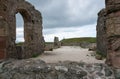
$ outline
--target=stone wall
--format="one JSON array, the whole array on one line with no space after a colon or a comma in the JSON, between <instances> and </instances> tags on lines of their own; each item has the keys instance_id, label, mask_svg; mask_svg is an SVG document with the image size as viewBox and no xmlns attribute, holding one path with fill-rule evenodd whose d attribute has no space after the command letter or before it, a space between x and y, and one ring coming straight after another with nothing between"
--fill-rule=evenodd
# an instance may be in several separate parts
<instances>
[{"instance_id":1,"label":"stone wall","mask_svg":"<svg viewBox=\"0 0 120 79\"><path fill-rule=\"evenodd\" d=\"M23 46L22 58L27 58L32 57L33 54L39 54L43 53L44 49L44 46L42 32L42 20L41 13L34 8L34 6L33 6L29 3L24 0L0 0L0 36L3 35L1 36L5 36L7 37L6 52L6 57L9 58L17 58L16 46L15 42L16 38L16 20L15 15L18 13L20 13L22 16L24 20L24 36L25 42Z\"/></svg>"},{"instance_id":2,"label":"stone wall","mask_svg":"<svg viewBox=\"0 0 120 79\"><path fill-rule=\"evenodd\" d=\"M103 9L98 13L97 27L97 52L98 52L104 55L105 56L107 56L107 46L106 33L106 24L105 26L106 18L106 11L107 10Z\"/></svg>"},{"instance_id":3,"label":"stone wall","mask_svg":"<svg viewBox=\"0 0 120 79\"><path fill-rule=\"evenodd\" d=\"M107 34L107 64L109 64L113 66L115 68L120 68L120 1L118 0L106 0L106 14L107 12L106 20Z\"/></svg>"}]
</instances>

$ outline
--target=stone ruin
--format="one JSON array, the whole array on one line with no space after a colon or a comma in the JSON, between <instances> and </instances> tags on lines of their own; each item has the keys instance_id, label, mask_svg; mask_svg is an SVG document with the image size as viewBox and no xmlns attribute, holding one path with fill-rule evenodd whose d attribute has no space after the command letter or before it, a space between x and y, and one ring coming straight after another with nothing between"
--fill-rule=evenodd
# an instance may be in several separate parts
<instances>
[{"instance_id":1,"label":"stone ruin","mask_svg":"<svg viewBox=\"0 0 120 79\"><path fill-rule=\"evenodd\" d=\"M106 64L110 65L116 69L119 69L114 72L110 68L103 64L96 64L92 65L88 64L88 66L80 63L70 62L70 63L58 64L54 67L48 65L42 61L40 60L34 60L34 61L30 59L18 61L19 60L13 60L11 61L9 60L5 62L0 63L0 78L3 79L16 79L20 78L24 79L29 78L33 79L37 78L54 79L58 78L61 79L86 78L90 77L92 79L96 78L101 78L102 79L107 77L105 76L109 77L109 78L113 76L113 74L117 77L115 78L111 78L112 79L120 79L120 29L120 1L118 0L105 0L106 4L106 8L100 11L98 15L99 15L97 27L97 31L98 35L97 39L98 47L98 51L102 52L106 54L107 54L107 59ZM35 9L32 5L24 0L0 0L0 59L15 58L29 58L33 56L34 55L41 54L44 50L44 39L42 35L42 18L40 12L36 10ZM17 52L17 48L15 43L16 37L16 20L15 16L18 12L19 13L23 16L24 22L24 36L25 42L23 46L21 47L22 51L21 52ZM93 74L98 74L96 75L100 77L98 77L97 77ZM59 38L55 38L57 39L56 44ZM100 75L103 74L103 77ZM96 73L93 72L94 70ZM84 72L87 71L89 72Z\"/></svg>"},{"instance_id":2,"label":"stone ruin","mask_svg":"<svg viewBox=\"0 0 120 79\"><path fill-rule=\"evenodd\" d=\"M44 40L42 34L42 17L40 12L35 9L32 5L24 0L0 0L0 59L13 58L19 58L17 57L24 58L29 58L33 56L34 55L41 54L44 50ZM120 1L118 0L105 0L106 4L106 8L99 13L98 26L101 29L97 29L98 31L98 36L99 46L97 47L104 47L104 49L102 48L97 49L103 52L107 52L107 59L106 63L116 68L120 68L120 25ZM19 13L23 16L24 22L24 36L25 42L23 46L22 45L22 50L21 52L17 52L15 41L16 39L16 20L15 16L18 12ZM99 32L103 32L104 33L99 33ZM99 21L101 22L99 25ZM101 44L100 42L101 40Z\"/></svg>"},{"instance_id":3,"label":"stone ruin","mask_svg":"<svg viewBox=\"0 0 120 79\"><path fill-rule=\"evenodd\" d=\"M33 56L33 55L37 55L43 53L44 49L44 39L42 35L42 17L40 12L34 8L35 7L31 5L31 4L24 0L0 0L0 59L13 58L29 58ZM22 51L17 52L16 45L15 40L16 42L16 19L15 15L18 13L20 13L22 16L24 20L24 41L25 39L24 45L20 48L22 48Z\"/></svg>"},{"instance_id":4,"label":"stone ruin","mask_svg":"<svg viewBox=\"0 0 120 79\"><path fill-rule=\"evenodd\" d=\"M103 9L98 13L97 27L96 31L97 29L97 51L96 49L97 53L100 53L105 56L107 55L107 44L106 40L107 42L106 37L106 24L105 26L106 18L106 11L107 10Z\"/></svg>"},{"instance_id":5,"label":"stone ruin","mask_svg":"<svg viewBox=\"0 0 120 79\"><path fill-rule=\"evenodd\" d=\"M113 66L115 68L120 68L120 1L118 0L105 0L106 6L106 8L100 11L98 15L99 17L98 16L97 32L97 48L99 52L103 52L103 53L107 54L107 58L106 63L109 65Z\"/></svg>"},{"instance_id":6,"label":"stone ruin","mask_svg":"<svg viewBox=\"0 0 120 79\"><path fill-rule=\"evenodd\" d=\"M107 35L107 63L111 65L116 68L120 68L120 1L118 0L107 0L105 1L106 3L106 15L107 13L106 20L106 24L107 30L106 28L107 33L106 31Z\"/></svg>"},{"instance_id":7,"label":"stone ruin","mask_svg":"<svg viewBox=\"0 0 120 79\"><path fill-rule=\"evenodd\" d=\"M60 48L61 44L58 37L54 37L54 48Z\"/></svg>"}]
</instances>

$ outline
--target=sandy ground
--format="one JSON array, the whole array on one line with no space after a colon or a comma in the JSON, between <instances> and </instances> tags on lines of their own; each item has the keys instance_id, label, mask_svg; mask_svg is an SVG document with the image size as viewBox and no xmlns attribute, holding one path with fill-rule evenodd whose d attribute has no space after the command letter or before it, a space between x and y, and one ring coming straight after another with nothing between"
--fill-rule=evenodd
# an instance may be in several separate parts
<instances>
[{"instance_id":1,"label":"sandy ground","mask_svg":"<svg viewBox=\"0 0 120 79\"><path fill-rule=\"evenodd\" d=\"M92 53L93 55L93 51L88 51L88 49L84 49L76 46L62 46L62 47L58 49L54 49L53 51L45 51L45 53L38 57L36 58L40 58L40 59L45 61L47 63L56 63L60 61L75 61L80 62L80 61L88 63L104 63L105 60L96 60L94 56L91 56Z\"/></svg>"}]
</instances>

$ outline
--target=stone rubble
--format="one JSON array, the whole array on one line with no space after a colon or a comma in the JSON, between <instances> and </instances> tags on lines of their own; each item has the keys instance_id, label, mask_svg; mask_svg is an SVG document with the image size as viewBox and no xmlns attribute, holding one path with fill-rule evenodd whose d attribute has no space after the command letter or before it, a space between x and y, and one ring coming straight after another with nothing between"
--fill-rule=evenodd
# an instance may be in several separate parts
<instances>
[{"instance_id":1,"label":"stone rubble","mask_svg":"<svg viewBox=\"0 0 120 79\"><path fill-rule=\"evenodd\" d=\"M72 62L68 61L56 63L51 64L47 64L43 61L38 59L28 59L24 60L7 60L3 62L0 63L0 79L115 79L114 76L114 74L112 68L107 66L108 65L102 64L97 64L99 63L93 64L88 64L81 62Z\"/></svg>"}]
</instances>

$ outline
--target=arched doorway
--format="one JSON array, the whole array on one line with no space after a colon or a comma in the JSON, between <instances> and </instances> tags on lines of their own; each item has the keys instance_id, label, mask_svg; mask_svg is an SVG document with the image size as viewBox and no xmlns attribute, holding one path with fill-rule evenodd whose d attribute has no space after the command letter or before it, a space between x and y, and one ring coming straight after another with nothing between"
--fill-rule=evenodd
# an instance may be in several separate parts
<instances>
[{"instance_id":1,"label":"arched doorway","mask_svg":"<svg viewBox=\"0 0 120 79\"><path fill-rule=\"evenodd\" d=\"M15 40L16 44L16 49L18 50L16 50L18 58L17 56L17 58L20 59L22 58L22 54L24 49L23 50L24 38L24 21L23 16L19 13L17 13L16 16L16 42Z\"/></svg>"},{"instance_id":2,"label":"arched doorway","mask_svg":"<svg viewBox=\"0 0 120 79\"><path fill-rule=\"evenodd\" d=\"M33 34L32 36L33 32L33 24L31 18L31 17L27 11L28 10L22 9L18 9L16 13L16 16L18 13L18 17L22 17L18 20L22 20L22 22L20 22L21 24L18 23L18 28L17 27L17 23L16 25L16 42L19 41L23 43L21 43L16 45L16 49L18 57L16 58L20 58L19 59L27 57L27 53L28 55L27 51L31 49L29 46L31 46L31 42L33 41ZM18 37L22 36L22 39L17 38L17 34L17 33L21 36L18 36ZM20 34L18 33L20 30L21 33ZM22 26L22 28L19 28L20 27ZM16 21L17 22L17 18Z\"/></svg>"}]
</instances>

